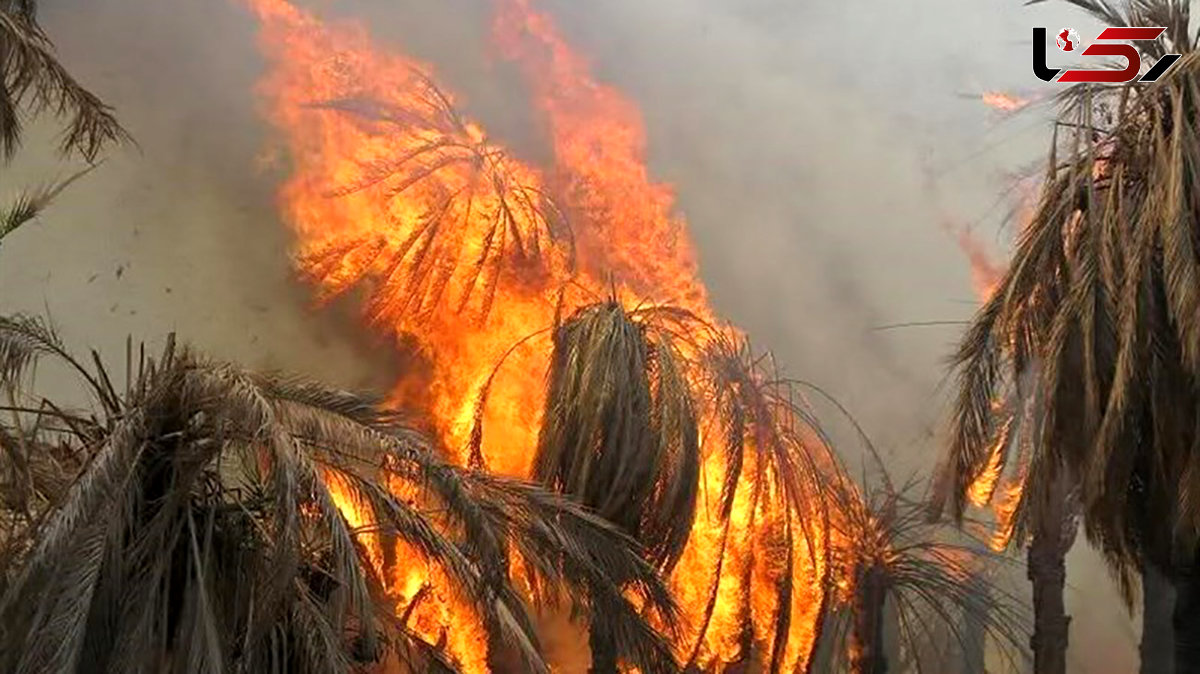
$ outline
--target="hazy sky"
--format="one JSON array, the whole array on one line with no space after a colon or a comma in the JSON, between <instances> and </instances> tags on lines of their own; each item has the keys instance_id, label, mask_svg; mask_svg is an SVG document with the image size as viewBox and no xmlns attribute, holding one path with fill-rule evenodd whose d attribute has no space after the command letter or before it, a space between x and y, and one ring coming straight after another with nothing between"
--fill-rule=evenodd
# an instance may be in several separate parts
<instances>
[{"instance_id":1,"label":"hazy sky","mask_svg":"<svg viewBox=\"0 0 1200 674\"><path fill-rule=\"evenodd\" d=\"M966 261L945 227L971 225L981 238L1002 253L1009 236L999 228L1006 204L995 205L1013 173L1040 160L1050 128L1039 110L1008 119L978 102L983 89L1045 92L1029 70L1029 28L1073 26L1086 36L1094 26L1062 3L1028 8L1018 0L891 2L856 0L545 0L574 44L591 57L598 75L635 98L645 113L653 175L674 185L700 251L701 270L720 312L747 330L758 345L773 350L788 373L820 383L853 409L900 470L929 469L940 450L932 436L946 411L937 387L958 327L875 329L898 322L967 319L974 306ZM152 339L171 329L212 353L258 367L286 367L347 385L387 385L396 366L390 349L357 329L349 309L313 313L288 272L288 235L272 208L274 177L254 170L266 129L255 113L253 85L262 68L249 15L234 2L207 0L44 0L44 21L72 72L116 107L140 145L112 153L106 165L68 192L47 216L0 247L0 310L50 310L69 342L115 353L128 333ZM486 0L325 0L311 3L333 13L365 17L378 37L433 63L449 87L464 93L472 113L531 157L540 151L521 98L489 61ZM1137 637L1096 557L1079 545L1071 557L1072 672L1132 672ZM13 168L0 168L0 196L66 169L41 149L49 134L38 131Z\"/></svg>"}]
</instances>

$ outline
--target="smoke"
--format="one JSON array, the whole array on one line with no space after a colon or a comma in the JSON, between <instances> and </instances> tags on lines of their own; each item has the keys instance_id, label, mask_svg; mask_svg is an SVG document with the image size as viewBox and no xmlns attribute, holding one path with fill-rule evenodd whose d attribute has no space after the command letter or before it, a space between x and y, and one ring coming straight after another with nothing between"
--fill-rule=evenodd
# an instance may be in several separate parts
<instances>
[{"instance_id":1,"label":"smoke","mask_svg":"<svg viewBox=\"0 0 1200 674\"><path fill-rule=\"evenodd\" d=\"M106 163L66 192L40 220L5 240L0 259L4 311L49 312L69 343L80 348L96 346L120 369L126 336L158 343L169 330L213 356L260 368L296 370L347 386L386 387L396 374L395 350L375 342L345 318L351 307L313 313L307 290L293 282L288 256L289 236L278 221L273 202L275 176L259 170L265 127L257 120L253 88L260 69L250 17L236 5L192 0L167 3L120 0L99 6L82 2L43 3L42 19L72 73L114 107L138 145L110 150ZM71 165L51 155L55 126L39 119L13 167L0 168L0 196L65 173Z\"/></svg>"},{"instance_id":2,"label":"smoke","mask_svg":"<svg viewBox=\"0 0 1200 674\"><path fill-rule=\"evenodd\" d=\"M601 4L552 0L545 4L601 76L637 100L646 117L652 174L675 187L717 309L775 355L786 373L820 384L853 411L901 474L929 470L940 450L937 433L945 410L945 360L960 330L954 325L879 330L880 326L906 322L967 320L975 306L967 260L950 231L966 227L1002 254L1011 233L999 228L1005 204L996 205L1012 174L1043 158L1049 132L1044 110L1005 119L977 100L984 89L1032 90L1028 71L1029 27L1070 25L1089 33L1092 25L1061 6L1024 8L1015 0L985 4L935 0L916 6L852 0L612 0ZM262 67L251 18L235 1L45 0L42 19L71 71L112 105L137 140L65 194L39 223L17 233L0 248L0 310L50 311L69 342L120 357L126 334L153 339L170 330L209 353L257 367L282 367L348 386L387 387L401 366L393 350L359 328L353 302L313 312L308 291L294 281L286 254L291 242L274 209L273 189L287 162L269 162L270 134L257 115L254 86ZM520 81L490 48L486 0L311 0L326 14L366 18L374 36L434 65L441 81L464 96L469 112L525 157L538 163L547 153ZM1068 563L1073 617L1071 667L1074 672L1133 671L1136 634L1095 556L1081 540ZM0 196L68 170L47 152L52 126L39 123L15 166L0 169Z\"/></svg>"}]
</instances>

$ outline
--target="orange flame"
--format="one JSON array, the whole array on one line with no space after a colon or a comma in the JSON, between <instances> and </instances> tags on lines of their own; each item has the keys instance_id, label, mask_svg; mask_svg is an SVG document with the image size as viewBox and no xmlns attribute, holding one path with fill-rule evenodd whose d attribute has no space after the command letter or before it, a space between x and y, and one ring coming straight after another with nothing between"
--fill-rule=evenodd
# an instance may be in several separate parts
<instances>
[{"instance_id":1,"label":"orange flame","mask_svg":"<svg viewBox=\"0 0 1200 674\"><path fill-rule=\"evenodd\" d=\"M1024 475L1013 479L1007 483L1002 492L1002 497L993 505L993 512L996 519L996 528L989 544L992 550L1000 552L1007 548L1014 532L1014 523L1013 516L1020 501L1024 486Z\"/></svg>"},{"instance_id":2,"label":"orange flame","mask_svg":"<svg viewBox=\"0 0 1200 674\"><path fill-rule=\"evenodd\" d=\"M968 502L977 507L983 507L991 502L995 525L989 546L998 553L1006 548L1013 534L1013 516L1020 499L1024 485L1023 465L1019 474L1003 481L1004 456L1008 450L1010 419L999 434L989 456L988 464L967 490ZM1004 272L1003 266L988 254L984 245L965 227L958 230L958 242L971 264L972 282L980 303L987 302L998 288ZM993 401L993 408L1000 406L1002 401ZM993 498L999 488L1000 499ZM1024 207L1028 207L1029 201L1023 200Z\"/></svg>"},{"instance_id":3,"label":"orange flame","mask_svg":"<svg viewBox=\"0 0 1200 674\"><path fill-rule=\"evenodd\" d=\"M1003 275L1003 267L992 259L986 246L967 227L960 227L955 235L959 247L967 256L970 263L972 285L980 302L986 302L996 290Z\"/></svg>"},{"instance_id":4,"label":"orange flame","mask_svg":"<svg viewBox=\"0 0 1200 674\"><path fill-rule=\"evenodd\" d=\"M982 94L982 99L985 104L992 108L1006 112L1013 112L1021 109L1032 103L1031 99L1017 96L1006 92L996 91L987 91Z\"/></svg>"},{"instance_id":5,"label":"orange flame","mask_svg":"<svg viewBox=\"0 0 1200 674\"><path fill-rule=\"evenodd\" d=\"M549 353L543 334L559 314L588 301L586 288L612 288L623 301L670 301L715 324L683 219L675 214L672 189L650 180L644 161L645 133L638 108L614 88L595 82L585 61L563 41L550 17L531 8L529 0L497 0L494 34L504 54L517 62L531 86L555 153L552 171L538 171L490 140L482 126L455 113L453 96L432 85L431 68L408 57L376 48L358 22L327 24L284 0L247 0L262 24L261 43L273 66L262 85L269 118L282 133L295 171L280 190L280 206L296 237L298 265L324 299L366 280L373 286L367 318L427 361L429 372L420 385L402 380L394 393L395 403L424 411L449 457L461 464L480 459L490 471L527 478L537 441ZM705 670L745 658L742 625L751 624L753 648L770 653L773 617L780 611L777 588L790 583L792 615L782 670L794 670L810 656L821 602L824 565L820 542L795 533L789 548L777 520L784 514L778 493L753 503L751 481L767 493L777 488L775 479L745 466L728 528L702 497L692 535L670 582L686 619L677 653ZM477 616L413 550L396 549L389 587L400 611L428 587L410 618L413 631L435 644L440 641L465 672L487 671L487 641ZM701 494L720 494L726 470L723 453L708 450L703 461ZM490 383L482 457L467 456L480 390ZM718 594L710 624L700 625L714 582ZM560 209L571 223L568 247L555 215ZM396 158L415 159L417 169L404 173ZM793 560L793 578L782 578L788 556ZM490 377L502 358L505 376Z\"/></svg>"},{"instance_id":6,"label":"orange flame","mask_svg":"<svg viewBox=\"0 0 1200 674\"><path fill-rule=\"evenodd\" d=\"M977 479L969 486L967 494L968 502L977 507L985 507L991 500L1002 472L1005 448L1002 442L997 442L993 448L987 466Z\"/></svg>"}]
</instances>

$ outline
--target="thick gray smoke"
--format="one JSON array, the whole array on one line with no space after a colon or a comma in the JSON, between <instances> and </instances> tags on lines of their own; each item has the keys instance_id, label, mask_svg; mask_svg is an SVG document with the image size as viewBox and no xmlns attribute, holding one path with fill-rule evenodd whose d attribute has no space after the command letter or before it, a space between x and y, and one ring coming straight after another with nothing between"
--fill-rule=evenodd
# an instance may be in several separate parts
<instances>
[{"instance_id":1,"label":"thick gray smoke","mask_svg":"<svg viewBox=\"0 0 1200 674\"><path fill-rule=\"evenodd\" d=\"M593 4L556 0L546 3L576 47L592 57L597 74L635 98L647 117L649 162L656 177L674 185L701 255L701 269L720 313L747 330L758 346L772 350L787 373L820 384L853 410L900 473L929 470L938 455L937 430L945 409L944 362L960 329L956 326L877 329L894 323L967 319L976 303L965 257L946 228L968 227L1001 254L1010 236L1000 228L1010 176L1042 159L1049 133L1044 110L1005 119L978 100L987 88L1042 94L1028 68L1030 26L1073 26L1088 34L1094 25L1061 6L1026 8L1016 0L976 3L935 0L918 4L854 0L615 0ZM345 385L387 386L398 367L392 349L361 331L350 305L314 313L307 290L293 281L287 256L290 240L273 207L275 177L255 169L269 129L257 117L254 84L262 68L251 16L234 2L203 0L45 0L43 20L71 70L117 109L139 146L113 152L106 164L64 195L40 223L18 233L0 249L0 310L50 311L69 342L119 356L126 335L156 339L169 330L217 357L295 370ZM433 64L445 85L464 94L472 114L530 158L545 156L521 86L489 48L486 0L342 0L309 3L332 15L365 17L377 37ZM1073 673L1134 671L1136 633L1102 567L1081 540L1070 560ZM41 125L14 167L0 169L0 196L68 170L47 152L52 130Z\"/></svg>"}]
</instances>

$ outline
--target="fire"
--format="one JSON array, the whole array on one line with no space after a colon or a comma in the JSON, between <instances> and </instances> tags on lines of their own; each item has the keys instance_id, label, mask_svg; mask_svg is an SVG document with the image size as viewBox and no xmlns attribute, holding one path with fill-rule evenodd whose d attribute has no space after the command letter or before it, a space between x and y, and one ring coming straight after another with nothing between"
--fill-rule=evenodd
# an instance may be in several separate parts
<instances>
[{"instance_id":1,"label":"fire","mask_svg":"<svg viewBox=\"0 0 1200 674\"><path fill-rule=\"evenodd\" d=\"M968 258L970 265L972 287L981 302L986 302L992 295L998 286L1004 270L1001 265L993 260L986 246L967 227L959 227L955 233L958 246Z\"/></svg>"},{"instance_id":2,"label":"fire","mask_svg":"<svg viewBox=\"0 0 1200 674\"><path fill-rule=\"evenodd\" d=\"M575 207L593 226L579 229L580 258L592 274L612 274L638 296L670 302L698 313L702 318L711 319L706 290L697 275L695 253L685 233L686 222L672 216L673 194L669 187L651 182L644 162L645 132L638 108L614 88L595 82L585 61L563 41L549 15L532 10L529 0L498 0L494 34L506 56L517 61L534 90L535 103L547 122L564 192L570 195Z\"/></svg>"},{"instance_id":3,"label":"fire","mask_svg":"<svg viewBox=\"0 0 1200 674\"><path fill-rule=\"evenodd\" d=\"M531 471L550 351L546 332L557 316L612 290L625 302L669 301L716 325L683 219L675 213L673 190L650 179L644 161L645 131L635 103L592 77L586 61L564 41L550 17L533 9L528 0L495 0L494 38L528 80L553 149L553 167L533 168L490 139L482 125L457 114L454 96L435 84L428 65L373 45L363 26L354 22L327 23L283 0L246 0L262 24L261 45L272 66L261 86L268 116L286 144L293 172L279 191L280 207L296 238L296 262L323 300L363 283L371 290L366 317L376 327L425 359L429 370L420 383L398 382L394 402L424 413L448 456L461 464L476 462L497 473L527 478ZM671 582L686 619L677 654L704 669L745 659L748 649L771 654L773 618L780 612L780 587L790 586L792 614L781 670L793 671L810 657L823 592L824 544L781 526L784 506L767 471L744 465L728 525L720 519L715 502L727 471L721 451L705 453L695 526ZM396 550L389 589L413 630L431 643L443 642L465 672L487 672L487 643L478 618L412 550ZM480 456L468 452L477 414L485 432ZM486 407L476 410L483 386L491 386ZM702 620L714 595L710 621ZM783 578L790 559L793 578Z\"/></svg>"},{"instance_id":4,"label":"fire","mask_svg":"<svg viewBox=\"0 0 1200 674\"><path fill-rule=\"evenodd\" d=\"M989 460L984 470L969 487L967 495L968 501L976 507L982 507L988 504L991 500L1003 470L1003 461L1006 449L1005 445L1007 441L1007 432L1002 432L991 451Z\"/></svg>"},{"instance_id":5,"label":"fire","mask_svg":"<svg viewBox=\"0 0 1200 674\"><path fill-rule=\"evenodd\" d=\"M1021 499L1025 481L1023 474L1010 479L1001 491L1001 498L993 504L993 511L996 521L996 526L989 544L994 551L1000 552L1006 549L1014 532L1014 514Z\"/></svg>"},{"instance_id":6,"label":"fire","mask_svg":"<svg viewBox=\"0 0 1200 674\"><path fill-rule=\"evenodd\" d=\"M1022 109L1031 103L1032 99L1017 96L1006 92L996 91L987 91L982 94L982 99L985 104L992 108L1006 112L1013 112Z\"/></svg>"},{"instance_id":7,"label":"fire","mask_svg":"<svg viewBox=\"0 0 1200 674\"><path fill-rule=\"evenodd\" d=\"M1004 550L1008 545L1013 533L1013 516L1020 501L1025 481L1025 462L1018 466L1016 475L1004 479L1004 458L1011 440L1010 433L1014 420L1010 419L998 435L984 470L969 487L967 493L968 502L977 507L983 507L991 503L995 525L989 546L997 552ZM978 298L981 303L987 302L998 288L1004 272L1002 265L991 258L986 249L967 229L963 228L958 231L958 245L967 255L971 265L972 281ZM1003 405L1002 401L993 401L993 408Z\"/></svg>"}]
</instances>

